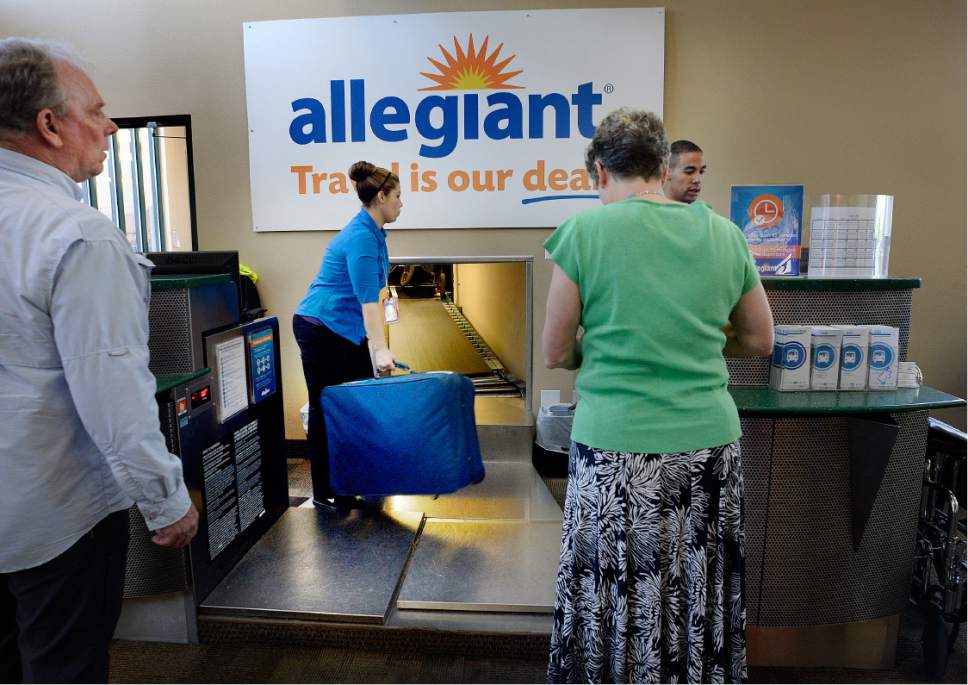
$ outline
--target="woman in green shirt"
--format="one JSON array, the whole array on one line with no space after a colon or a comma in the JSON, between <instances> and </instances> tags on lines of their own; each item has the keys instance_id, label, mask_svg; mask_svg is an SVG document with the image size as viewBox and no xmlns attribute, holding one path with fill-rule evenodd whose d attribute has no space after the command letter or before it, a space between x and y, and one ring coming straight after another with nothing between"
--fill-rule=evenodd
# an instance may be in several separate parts
<instances>
[{"instance_id":1,"label":"woman in green shirt","mask_svg":"<svg viewBox=\"0 0 968 685\"><path fill-rule=\"evenodd\" d=\"M660 118L652 113L620 110L603 119L586 153L586 165L604 206L575 214L544 243L555 265L549 294L543 344L547 367L576 369L579 398L573 430L548 678L554 682L738 682L746 678L742 497L739 417L727 389L728 375L724 356L769 355L773 345L772 316L742 231L702 202L684 204L664 197L661 186L669 147Z\"/></svg>"}]
</instances>

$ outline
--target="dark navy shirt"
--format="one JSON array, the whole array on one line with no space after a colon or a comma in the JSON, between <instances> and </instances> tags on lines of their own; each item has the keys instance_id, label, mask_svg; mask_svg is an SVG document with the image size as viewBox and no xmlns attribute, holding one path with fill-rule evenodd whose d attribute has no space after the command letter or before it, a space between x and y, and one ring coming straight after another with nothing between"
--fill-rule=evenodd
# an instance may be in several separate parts
<instances>
[{"instance_id":1,"label":"dark navy shirt","mask_svg":"<svg viewBox=\"0 0 968 685\"><path fill-rule=\"evenodd\" d=\"M310 286L307 294L296 309L295 314L319 320L334 332L359 345L366 336L361 305L379 301L381 289L386 285L389 266L386 232L377 225L364 208L332 239L325 253L319 273Z\"/></svg>"}]
</instances>

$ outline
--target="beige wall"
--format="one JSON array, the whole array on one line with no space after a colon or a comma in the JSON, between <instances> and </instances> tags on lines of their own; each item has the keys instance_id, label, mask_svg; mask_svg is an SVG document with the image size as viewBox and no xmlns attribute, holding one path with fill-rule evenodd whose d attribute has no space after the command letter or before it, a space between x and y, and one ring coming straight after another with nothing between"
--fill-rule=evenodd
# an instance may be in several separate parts
<instances>
[{"instance_id":1,"label":"beige wall","mask_svg":"<svg viewBox=\"0 0 968 685\"><path fill-rule=\"evenodd\" d=\"M455 304L462 308L462 312L495 353L509 371L520 379L527 380L526 345L526 263L489 263L485 264L462 264L454 266Z\"/></svg>"},{"instance_id":2,"label":"beige wall","mask_svg":"<svg viewBox=\"0 0 968 685\"><path fill-rule=\"evenodd\" d=\"M688 0L642 3L609 0L605 6L650 5L667 7L665 118L671 137L689 137L704 146L709 166L703 198L727 214L730 183L803 182L807 192L886 193L895 195L891 272L924 277L924 287L916 296L910 356L923 366L927 383L953 393L965 395L966 101L965 3L961 0L733 0L729 2ZM251 230L241 28L242 21L367 13L592 6L597 3L540 0L487 2L390 0L365 3L300 1L94 0L80 3L0 0L0 34L57 38L73 44L93 65L93 75L115 116L188 113L192 115L200 248L239 250L241 259L259 272L262 301L288 326L288 319L318 267L330 233L255 234ZM392 256L534 255L534 340L540 340L550 268L540 245L550 230L413 231L391 234ZM283 364L289 437L299 437L297 409L306 397L292 335L283 335ZM534 388L571 388L571 374L545 371L536 358ZM591 36L582 50L610 49L607 36ZM964 426L964 412L947 412L943 417ZM377 37L360 49L379 49Z\"/></svg>"},{"instance_id":3,"label":"beige wall","mask_svg":"<svg viewBox=\"0 0 968 685\"><path fill-rule=\"evenodd\" d=\"M168 229L167 242L167 249L171 251L192 251L192 245L187 143L184 139L186 131L184 126L160 128L159 133L162 138L161 142L162 174L165 184L165 216Z\"/></svg>"}]
</instances>

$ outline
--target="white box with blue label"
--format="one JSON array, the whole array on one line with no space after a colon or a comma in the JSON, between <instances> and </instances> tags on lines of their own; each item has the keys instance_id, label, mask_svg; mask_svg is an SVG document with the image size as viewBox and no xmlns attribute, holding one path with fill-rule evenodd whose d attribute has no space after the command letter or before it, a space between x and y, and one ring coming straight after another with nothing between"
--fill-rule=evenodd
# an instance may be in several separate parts
<instances>
[{"instance_id":1,"label":"white box with blue label","mask_svg":"<svg viewBox=\"0 0 968 685\"><path fill-rule=\"evenodd\" d=\"M770 372L770 387L776 390L783 391L810 390L810 370L811 326L803 325L776 325L775 330L775 339Z\"/></svg>"},{"instance_id":2,"label":"white box with blue label","mask_svg":"<svg viewBox=\"0 0 968 685\"><path fill-rule=\"evenodd\" d=\"M866 326L869 333L868 364L868 390L893 390L897 388L898 370L898 356L899 328L887 326Z\"/></svg>"},{"instance_id":3,"label":"white box with blue label","mask_svg":"<svg viewBox=\"0 0 968 685\"><path fill-rule=\"evenodd\" d=\"M848 325L834 326L843 332L841 346L839 382L839 390L863 390L867 389L869 334L868 329L862 326Z\"/></svg>"},{"instance_id":4,"label":"white box with blue label","mask_svg":"<svg viewBox=\"0 0 968 685\"><path fill-rule=\"evenodd\" d=\"M840 362L840 355L843 331L831 326L812 326L811 331L811 365L810 386L811 390L834 390L838 389Z\"/></svg>"}]
</instances>

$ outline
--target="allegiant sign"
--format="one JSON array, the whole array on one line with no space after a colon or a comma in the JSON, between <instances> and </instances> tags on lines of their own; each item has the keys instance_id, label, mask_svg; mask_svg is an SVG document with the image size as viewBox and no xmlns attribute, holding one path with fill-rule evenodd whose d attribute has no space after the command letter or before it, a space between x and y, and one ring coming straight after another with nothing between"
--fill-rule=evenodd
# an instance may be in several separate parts
<instances>
[{"instance_id":1,"label":"allegiant sign","mask_svg":"<svg viewBox=\"0 0 968 685\"><path fill-rule=\"evenodd\" d=\"M545 137L545 111L551 110L554 120L552 136L559 139L572 138L572 105L574 109L575 127L579 135L590 139L594 134L593 107L602 103L602 94L595 92L591 82L580 84L570 96L558 93L528 95L525 101L513 93L499 92L484 97L487 111L481 119L481 97L478 93L444 96L430 95L419 100L413 110L402 97L385 95L368 107L366 103L365 80L355 79L349 82L349 99L345 81L330 81L329 108L319 99L304 97L291 102L295 116L289 126L289 136L295 144L366 142L368 129L377 140L393 143L409 140L411 127L422 140L418 153L421 157L440 158L451 155L460 140L477 140L484 137L495 141L513 139L541 139Z\"/></svg>"},{"instance_id":2,"label":"allegiant sign","mask_svg":"<svg viewBox=\"0 0 968 685\"><path fill-rule=\"evenodd\" d=\"M597 205L597 194L584 168L584 149L604 114L621 106L662 112L663 9L451 13L248 23L244 25L253 223L256 231L339 229L359 206L345 172L352 163L362 158L392 169L400 176L405 209L394 228L450 228L555 226L575 211ZM596 64L593 52L577 49L582 42L607 32L613 49ZM427 51L430 36L438 49ZM537 31L543 31L540 44L534 43Z\"/></svg>"}]
</instances>

